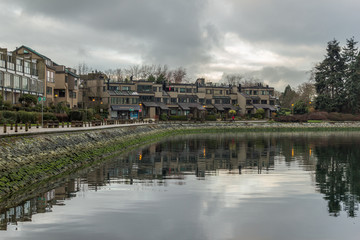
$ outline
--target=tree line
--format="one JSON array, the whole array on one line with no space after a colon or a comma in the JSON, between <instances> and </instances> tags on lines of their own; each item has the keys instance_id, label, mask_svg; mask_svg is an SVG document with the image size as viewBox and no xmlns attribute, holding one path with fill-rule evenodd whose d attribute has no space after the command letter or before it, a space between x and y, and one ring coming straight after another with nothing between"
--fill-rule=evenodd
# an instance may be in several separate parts
<instances>
[{"instance_id":1,"label":"tree line","mask_svg":"<svg viewBox=\"0 0 360 240\"><path fill-rule=\"evenodd\" d=\"M357 43L354 38L346 39L346 46L341 47L339 42L335 39L327 43L326 54L324 60L315 66L312 72L312 79L313 79L317 95L315 103L316 105L316 109L330 112L353 113L359 113L360 109L360 58L359 51L357 47Z\"/></svg>"},{"instance_id":2,"label":"tree line","mask_svg":"<svg viewBox=\"0 0 360 240\"><path fill-rule=\"evenodd\" d=\"M173 82L175 83L188 82L187 75L187 71L184 67L179 67L175 69L171 69L166 65L149 65L143 64L145 65L134 65L124 68L108 69L103 72L110 77L111 81L120 82L134 80L146 80L152 82L161 83L164 81ZM79 75L87 74L95 71L85 63L78 64L78 71Z\"/></svg>"}]
</instances>

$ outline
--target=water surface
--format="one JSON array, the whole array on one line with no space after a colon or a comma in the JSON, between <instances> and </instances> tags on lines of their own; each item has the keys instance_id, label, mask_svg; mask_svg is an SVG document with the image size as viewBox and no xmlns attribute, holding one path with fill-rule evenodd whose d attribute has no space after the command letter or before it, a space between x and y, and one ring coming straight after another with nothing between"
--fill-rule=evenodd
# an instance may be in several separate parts
<instances>
[{"instance_id":1,"label":"water surface","mask_svg":"<svg viewBox=\"0 0 360 240\"><path fill-rule=\"evenodd\" d=\"M14 203L14 207L0 210L0 239L165 239L243 239L252 240L343 239L359 239L360 231L358 213L360 190L360 133L259 133L191 135L171 138L136 150L128 154L68 177L48 189L40 191L35 197L19 203Z\"/></svg>"}]
</instances>

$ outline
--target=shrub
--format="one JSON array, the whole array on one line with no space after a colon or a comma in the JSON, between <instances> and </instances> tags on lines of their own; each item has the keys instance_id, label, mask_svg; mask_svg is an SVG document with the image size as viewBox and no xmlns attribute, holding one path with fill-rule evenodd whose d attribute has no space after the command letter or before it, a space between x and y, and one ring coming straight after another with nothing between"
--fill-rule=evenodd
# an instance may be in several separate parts
<instances>
[{"instance_id":1,"label":"shrub","mask_svg":"<svg viewBox=\"0 0 360 240\"><path fill-rule=\"evenodd\" d=\"M68 120L68 115L65 113L56 113L54 114L58 121L61 122L67 122Z\"/></svg>"},{"instance_id":2,"label":"shrub","mask_svg":"<svg viewBox=\"0 0 360 240\"><path fill-rule=\"evenodd\" d=\"M328 118L328 113L326 112L310 112L308 115L308 120L327 120Z\"/></svg>"},{"instance_id":3,"label":"shrub","mask_svg":"<svg viewBox=\"0 0 360 240\"><path fill-rule=\"evenodd\" d=\"M207 115L205 118L206 121L216 121L216 119L217 119L215 115Z\"/></svg>"},{"instance_id":4,"label":"shrub","mask_svg":"<svg viewBox=\"0 0 360 240\"><path fill-rule=\"evenodd\" d=\"M1 123L15 123L17 119L17 115L16 112L10 111L2 111L2 120L3 122Z\"/></svg>"},{"instance_id":5,"label":"shrub","mask_svg":"<svg viewBox=\"0 0 360 240\"><path fill-rule=\"evenodd\" d=\"M81 112L77 110L71 110L69 113L69 120L72 121L81 121L86 119L83 119L83 112Z\"/></svg>"},{"instance_id":6,"label":"shrub","mask_svg":"<svg viewBox=\"0 0 360 240\"><path fill-rule=\"evenodd\" d=\"M167 121L168 119L168 117L166 113L162 113L160 116L160 120L163 121Z\"/></svg>"},{"instance_id":7,"label":"shrub","mask_svg":"<svg viewBox=\"0 0 360 240\"><path fill-rule=\"evenodd\" d=\"M37 119L38 121L38 116L39 114L35 112L28 112L24 111L21 111L17 112L17 122L28 123L36 123ZM41 114L40 115L41 117Z\"/></svg>"},{"instance_id":8,"label":"shrub","mask_svg":"<svg viewBox=\"0 0 360 240\"><path fill-rule=\"evenodd\" d=\"M255 114L254 117L259 119L263 119L265 116L265 110L261 108L260 108L258 109L257 109Z\"/></svg>"},{"instance_id":9,"label":"shrub","mask_svg":"<svg viewBox=\"0 0 360 240\"><path fill-rule=\"evenodd\" d=\"M57 120L56 115L55 117L54 113L46 112L47 113L43 113L43 120L46 121L53 120L53 121ZM38 121L41 122L41 112L38 116Z\"/></svg>"},{"instance_id":10,"label":"shrub","mask_svg":"<svg viewBox=\"0 0 360 240\"><path fill-rule=\"evenodd\" d=\"M293 110L294 114L304 114L308 112L307 106L305 102L300 100L301 101L297 101L294 105Z\"/></svg>"},{"instance_id":11,"label":"shrub","mask_svg":"<svg viewBox=\"0 0 360 240\"><path fill-rule=\"evenodd\" d=\"M170 117L169 115L169 120L178 121L187 121L187 116L181 116L171 115Z\"/></svg>"}]
</instances>

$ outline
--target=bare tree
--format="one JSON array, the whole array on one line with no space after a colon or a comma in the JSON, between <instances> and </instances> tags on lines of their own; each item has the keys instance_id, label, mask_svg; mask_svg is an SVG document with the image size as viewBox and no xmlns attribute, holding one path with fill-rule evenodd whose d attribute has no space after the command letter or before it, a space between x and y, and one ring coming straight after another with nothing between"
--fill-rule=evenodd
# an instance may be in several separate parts
<instances>
[{"instance_id":1,"label":"bare tree","mask_svg":"<svg viewBox=\"0 0 360 240\"><path fill-rule=\"evenodd\" d=\"M311 102L312 100L315 96L316 92L314 84L313 84L309 82L304 82L298 86L297 92L299 96L300 100L304 101L305 102Z\"/></svg>"},{"instance_id":2,"label":"bare tree","mask_svg":"<svg viewBox=\"0 0 360 240\"><path fill-rule=\"evenodd\" d=\"M184 79L187 73L186 74L186 69L181 67L178 67L180 68L174 70L173 73L173 78L175 83L181 83Z\"/></svg>"},{"instance_id":3,"label":"bare tree","mask_svg":"<svg viewBox=\"0 0 360 240\"><path fill-rule=\"evenodd\" d=\"M242 79L245 78L242 75L238 74L229 74L225 75L225 82L226 84L234 86L240 84Z\"/></svg>"},{"instance_id":4,"label":"bare tree","mask_svg":"<svg viewBox=\"0 0 360 240\"><path fill-rule=\"evenodd\" d=\"M77 68L79 76L80 75L84 75L90 73L92 70L92 68L88 66L84 61L83 63L79 63Z\"/></svg>"}]
</instances>

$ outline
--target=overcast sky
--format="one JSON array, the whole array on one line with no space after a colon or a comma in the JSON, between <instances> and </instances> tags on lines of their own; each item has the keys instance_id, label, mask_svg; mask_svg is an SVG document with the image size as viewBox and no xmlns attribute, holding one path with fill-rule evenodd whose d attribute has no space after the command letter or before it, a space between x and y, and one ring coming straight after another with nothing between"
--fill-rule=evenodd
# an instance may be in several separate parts
<instances>
[{"instance_id":1,"label":"overcast sky","mask_svg":"<svg viewBox=\"0 0 360 240\"><path fill-rule=\"evenodd\" d=\"M324 58L327 42L335 38L344 46L346 39L354 36L359 41L360 1L351 0L185 0L18 0L0 0L0 47L12 50L22 45L28 46L50 58L57 63L75 68L79 63L85 63L94 69L101 70L121 68L137 64L166 64L171 68L186 67L191 83L198 77L204 77L209 81L218 82L224 74L235 73L252 76L259 79L281 91L289 84L294 87L309 79L308 71L318 62Z\"/></svg>"}]
</instances>

